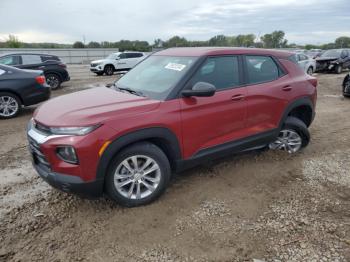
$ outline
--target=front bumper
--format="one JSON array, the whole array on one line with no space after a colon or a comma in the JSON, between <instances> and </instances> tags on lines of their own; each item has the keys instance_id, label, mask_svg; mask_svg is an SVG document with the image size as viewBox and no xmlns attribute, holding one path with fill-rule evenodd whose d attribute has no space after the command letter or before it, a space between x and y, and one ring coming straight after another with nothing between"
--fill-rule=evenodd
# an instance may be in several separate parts
<instances>
[{"instance_id":1,"label":"front bumper","mask_svg":"<svg viewBox=\"0 0 350 262\"><path fill-rule=\"evenodd\" d=\"M104 70L103 66L101 65L99 65L94 67L90 66L90 71L95 73L96 72L103 72Z\"/></svg>"},{"instance_id":2,"label":"front bumper","mask_svg":"<svg viewBox=\"0 0 350 262\"><path fill-rule=\"evenodd\" d=\"M72 193L89 198L95 198L101 196L103 193L103 189L104 179L97 179L94 177L86 178L88 172L85 170L92 170L88 167L84 169L81 165L73 165L64 162L57 157L55 152L56 144L61 144L61 140L65 145L64 139L70 140L74 138L68 136L50 135L49 136L36 129L30 121L27 127L27 133L29 145L29 150L31 154L33 166L41 178L53 187L65 192ZM51 143L53 143L53 148L49 147ZM53 153L50 156L49 152ZM90 162L87 158L87 162L90 163Z\"/></svg>"},{"instance_id":3,"label":"front bumper","mask_svg":"<svg viewBox=\"0 0 350 262\"><path fill-rule=\"evenodd\" d=\"M37 164L33 160L33 165L40 177L49 184L53 187L58 189L64 192L77 194L77 195L89 198L97 198L102 195L103 181L99 180L91 182L85 182L79 177L68 175L53 172L41 164Z\"/></svg>"}]
</instances>

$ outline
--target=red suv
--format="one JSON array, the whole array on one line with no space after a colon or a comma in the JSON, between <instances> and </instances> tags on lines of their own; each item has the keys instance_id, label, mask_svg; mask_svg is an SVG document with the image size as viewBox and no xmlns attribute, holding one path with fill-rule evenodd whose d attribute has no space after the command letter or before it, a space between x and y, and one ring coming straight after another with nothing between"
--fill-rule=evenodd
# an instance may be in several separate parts
<instances>
[{"instance_id":1,"label":"red suv","mask_svg":"<svg viewBox=\"0 0 350 262\"><path fill-rule=\"evenodd\" d=\"M308 127L313 120L315 112L317 79L305 74L293 61L291 53L282 51L258 49L216 48L175 48L156 53L146 59L108 88L97 88L58 97L43 104L35 113L28 126L28 137L34 166L41 177L53 186L67 192L96 197L105 193L123 206L136 206L148 203L160 196L165 190L173 173L195 165L207 160L238 152L260 148L282 149L290 153L295 153L308 144L310 138Z\"/></svg>"}]
</instances>

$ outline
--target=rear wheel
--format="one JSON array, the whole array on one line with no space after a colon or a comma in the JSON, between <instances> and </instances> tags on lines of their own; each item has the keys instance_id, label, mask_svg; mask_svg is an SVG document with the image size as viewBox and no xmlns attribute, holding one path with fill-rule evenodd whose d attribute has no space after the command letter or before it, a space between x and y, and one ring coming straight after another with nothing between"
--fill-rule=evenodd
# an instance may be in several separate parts
<instances>
[{"instance_id":1,"label":"rear wheel","mask_svg":"<svg viewBox=\"0 0 350 262\"><path fill-rule=\"evenodd\" d=\"M106 65L104 69L104 73L109 76L112 75L113 75L114 71L114 67L111 65Z\"/></svg>"},{"instance_id":2,"label":"rear wheel","mask_svg":"<svg viewBox=\"0 0 350 262\"><path fill-rule=\"evenodd\" d=\"M13 118L13 117L17 116L21 109L21 102L19 98L15 95L11 93L4 92L0 92L0 118L5 119Z\"/></svg>"},{"instance_id":3,"label":"rear wheel","mask_svg":"<svg viewBox=\"0 0 350 262\"><path fill-rule=\"evenodd\" d=\"M304 122L297 118L293 117L288 117L279 134L276 141L275 141L269 145L269 149L276 149L285 151L291 154L299 151L303 148L307 146L310 140L310 134Z\"/></svg>"},{"instance_id":4,"label":"rear wheel","mask_svg":"<svg viewBox=\"0 0 350 262\"><path fill-rule=\"evenodd\" d=\"M105 188L108 195L122 206L133 207L147 204L158 198L165 190L169 182L171 174L170 164L166 156L162 150L153 144L146 142L135 144L123 150L111 161L106 180Z\"/></svg>"},{"instance_id":5,"label":"rear wheel","mask_svg":"<svg viewBox=\"0 0 350 262\"><path fill-rule=\"evenodd\" d=\"M59 76L57 74L53 74L51 73L44 76L46 77L46 81L49 86L50 86L52 90L58 89L59 88L61 84L61 80Z\"/></svg>"}]
</instances>

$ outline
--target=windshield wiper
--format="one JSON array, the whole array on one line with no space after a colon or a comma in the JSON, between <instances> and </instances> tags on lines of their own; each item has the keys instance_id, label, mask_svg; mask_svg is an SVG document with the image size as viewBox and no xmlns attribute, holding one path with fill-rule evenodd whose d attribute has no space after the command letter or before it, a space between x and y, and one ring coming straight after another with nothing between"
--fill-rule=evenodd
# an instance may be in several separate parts
<instances>
[{"instance_id":1,"label":"windshield wiper","mask_svg":"<svg viewBox=\"0 0 350 262\"><path fill-rule=\"evenodd\" d=\"M119 87L115 85L113 86L115 86L117 90L124 91L126 91L132 94L139 96L146 97L146 95L144 95L141 91L137 91L130 88L124 87Z\"/></svg>"}]
</instances>

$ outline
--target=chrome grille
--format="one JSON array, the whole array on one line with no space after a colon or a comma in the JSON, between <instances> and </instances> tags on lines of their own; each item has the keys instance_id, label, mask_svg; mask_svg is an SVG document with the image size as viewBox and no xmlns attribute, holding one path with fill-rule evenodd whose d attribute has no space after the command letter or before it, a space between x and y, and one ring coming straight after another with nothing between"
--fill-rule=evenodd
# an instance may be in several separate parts
<instances>
[{"instance_id":1,"label":"chrome grille","mask_svg":"<svg viewBox=\"0 0 350 262\"><path fill-rule=\"evenodd\" d=\"M50 169L50 165L45 156L42 152L40 148L40 146L35 140L28 136L29 145L29 149L33 157L34 163L37 165L42 165Z\"/></svg>"}]
</instances>

